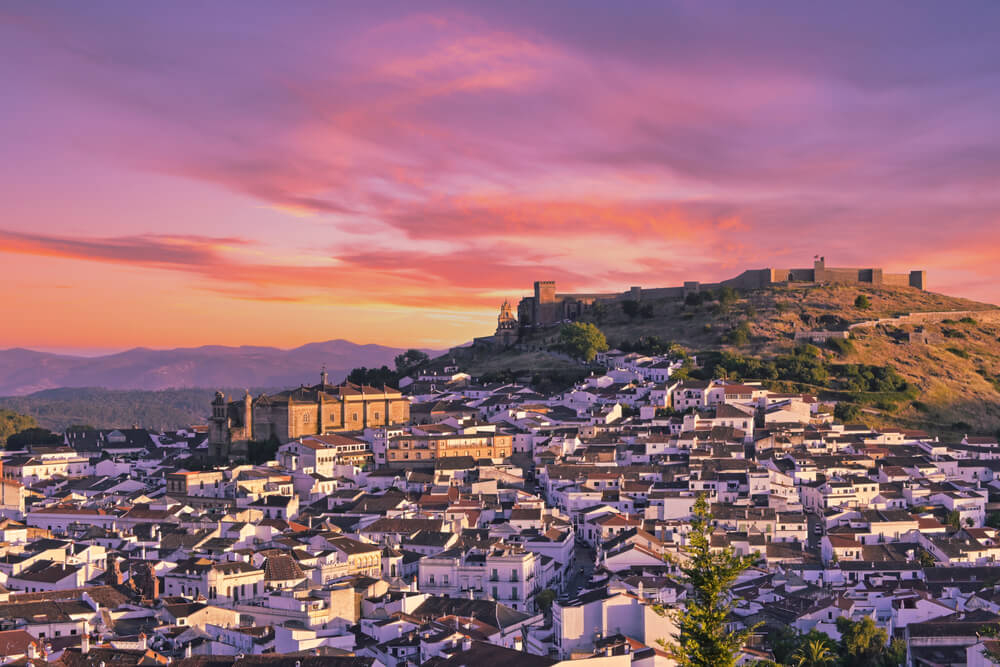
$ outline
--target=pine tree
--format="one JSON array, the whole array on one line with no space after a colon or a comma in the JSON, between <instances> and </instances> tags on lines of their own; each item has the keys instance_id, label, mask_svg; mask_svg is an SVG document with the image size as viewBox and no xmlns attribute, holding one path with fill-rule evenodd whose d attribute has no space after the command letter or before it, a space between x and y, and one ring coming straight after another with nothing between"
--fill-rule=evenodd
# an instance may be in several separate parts
<instances>
[{"instance_id":1,"label":"pine tree","mask_svg":"<svg viewBox=\"0 0 1000 667\"><path fill-rule=\"evenodd\" d=\"M693 507L688 543L681 549L688 559L678 564L689 590L684 609L671 612L678 627L678 632L673 641L662 639L657 641L681 667L735 667L740 650L755 627L730 632L725 629L735 602L729 591L739 576L756 562L756 556L739 556L729 546L715 551L711 550L712 517L709 506L703 495L699 495Z\"/></svg>"}]
</instances>

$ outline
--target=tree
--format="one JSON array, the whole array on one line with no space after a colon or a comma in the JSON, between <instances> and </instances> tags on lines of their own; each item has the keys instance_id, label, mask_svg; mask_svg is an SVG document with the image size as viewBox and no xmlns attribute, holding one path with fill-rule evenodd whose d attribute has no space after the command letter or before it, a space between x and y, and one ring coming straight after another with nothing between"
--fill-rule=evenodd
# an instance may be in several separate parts
<instances>
[{"instance_id":1,"label":"tree","mask_svg":"<svg viewBox=\"0 0 1000 667\"><path fill-rule=\"evenodd\" d=\"M937 562L934 556L928 551L922 547L920 547L917 554L918 561L922 567L936 567Z\"/></svg>"},{"instance_id":2,"label":"tree","mask_svg":"<svg viewBox=\"0 0 1000 667\"><path fill-rule=\"evenodd\" d=\"M834 409L834 415L836 419L843 423L851 423L856 422L860 419L861 413L861 409L857 404L851 403L847 403L842 401L837 403Z\"/></svg>"},{"instance_id":3,"label":"tree","mask_svg":"<svg viewBox=\"0 0 1000 667\"><path fill-rule=\"evenodd\" d=\"M716 297L721 306L727 306L738 300L738 293L732 287L724 286L719 288L716 293Z\"/></svg>"},{"instance_id":4,"label":"tree","mask_svg":"<svg viewBox=\"0 0 1000 667\"><path fill-rule=\"evenodd\" d=\"M400 374L391 370L388 366L384 365L379 368L373 368L361 367L352 369L347 378L347 381L359 385L366 385L378 387L384 385L395 385L400 378Z\"/></svg>"},{"instance_id":5,"label":"tree","mask_svg":"<svg viewBox=\"0 0 1000 667\"><path fill-rule=\"evenodd\" d=\"M89 424L81 424L72 424L67 426L65 430L68 431L90 431L97 430L95 427Z\"/></svg>"},{"instance_id":6,"label":"tree","mask_svg":"<svg viewBox=\"0 0 1000 667\"><path fill-rule=\"evenodd\" d=\"M0 409L0 442L6 442L9 437L17 433L37 426L37 422L33 417L15 412L10 410Z\"/></svg>"},{"instance_id":7,"label":"tree","mask_svg":"<svg viewBox=\"0 0 1000 667\"><path fill-rule=\"evenodd\" d=\"M961 514L957 511L950 511L947 516L947 521L946 523L956 531L961 529Z\"/></svg>"},{"instance_id":8,"label":"tree","mask_svg":"<svg viewBox=\"0 0 1000 667\"><path fill-rule=\"evenodd\" d=\"M679 628L673 642L663 639L657 641L681 667L734 667L742 647L757 626L731 632L726 629L735 601L730 592L732 586L740 575L755 563L756 556L738 556L730 546L717 551L711 549L712 517L705 495L699 495L693 507L687 544L681 548L687 559L677 564L690 591L683 610L671 612Z\"/></svg>"},{"instance_id":9,"label":"tree","mask_svg":"<svg viewBox=\"0 0 1000 667\"><path fill-rule=\"evenodd\" d=\"M641 306L639 313L644 319L650 319L654 317L654 307L652 303L646 303Z\"/></svg>"},{"instance_id":10,"label":"tree","mask_svg":"<svg viewBox=\"0 0 1000 667\"><path fill-rule=\"evenodd\" d=\"M837 629L841 634L841 652L845 665L852 666L881 665L888 654L887 647L888 636L886 631L875 624L872 618L866 616L859 621L853 621L845 617L839 617L836 622Z\"/></svg>"},{"instance_id":11,"label":"tree","mask_svg":"<svg viewBox=\"0 0 1000 667\"><path fill-rule=\"evenodd\" d=\"M622 309L625 315L631 319L633 319L639 315L640 311L640 303L635 300L626 300L622 302Z\"/></svg>"},{"instance_id":12,"label":"tree","mask_svg":"<svg viewBox=\"0 0 1000 667\"><path fill-rule=\"evenodd\" d=\"M575 322L563 325L560 331L560 346L568 354L588 362L592 361L598 352L606 351L608 347L605 335L595 325L588 323Z\"/></svg>"},{"instance_id":13,"label":"tree","mask_svg":"<svg viewBox=\"0 0 1000 667\"><path fill-rule=\"evenodd\" d=\"M792 654L793 664L799 667L821 667L825 665L829 665L837 661L837 656L826 642L821 639L814 639L803 642L804 643Z\"/></svg>"},{"instance_id":14,"label":"tree","mask_svg":"<svg viewBox=\"0 0 1000 667\"><path fill-rule=\"evenodd\" d=\"M723 335L723 342L736 346L743 346L748 344L750 340L751 332L748 321L742 321L735 327Z\"/></svg>"},{"instance_id":15,"label":"tree","mask_svg":"<svg viewBox=\"0 0 1000 667\"><path fill-rule=\"evenodd\" d=\"M536 603L538 607L543 613L547 613L551 608L553 603L557 597L557 592L550 588L545 588L536 595Z\"/></svg>"},{"instance_id":16,"label":"tree","mask_svg":"<svg viewBox=\"0 0 1000 667\"><path fill-rule=\"evenodd\" d=\"M405 375L412 369L425 363L429 360L429 356L425 353L416 349L410 349L405 352L398 355L394 359L396 371L401 375Z\"/></svg>"},{"instance_id":17,"label":"tree","mask_svg":"<svg viewBox=\"0 0 1000 667\"><path fill-rule=\"evenodd\" d=\"M251 464L258 465L264 464L274 459L281 442L273 433L267 441L252 441L248 442L248 459Z\"/></svg>"},{"instance_id":18,"label":"tree","mask_svg":"<svg viewBox=\"0 0 1000 667\"><path fill-rule=\"evenodd\" d=\"M867 310L871 308L871 304L870 300L867 295L863 294L859 294L856 298L854 304L856 308L863 310Z\"/></svg>"},{"instance_id":19,"label":"tree","mask_svg":"<svg viewBox=\"0 0 1000 667\"><path fill-rule=\"evenodd\" d=\"M598 323L602 323L608 315L608 310L605 304L599 301L595 301L590 308L590 315L593 320Z\"/></svg>"},{"instance_id":20,"label":"tree","mask_svg":"<svg viewBox=\"0 0 1000 667\"><path fill-rule=\"evenodd\" d=\"M54 445L63 443L63 437L44 428L37 427L33 427L21 431L7 438L7 449L21 449L33 445Z\"/></svg>"}]
</instances>

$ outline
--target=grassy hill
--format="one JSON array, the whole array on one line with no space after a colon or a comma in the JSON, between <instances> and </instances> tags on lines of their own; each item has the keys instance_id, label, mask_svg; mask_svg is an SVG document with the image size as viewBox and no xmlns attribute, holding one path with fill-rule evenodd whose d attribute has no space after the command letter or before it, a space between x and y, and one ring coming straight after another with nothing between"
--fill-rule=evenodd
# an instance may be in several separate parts
<instances>
[{"instance_id":1,"label":"grassy hill","mask_svg":"<svg viewBox=\"0 0 1000 667\"><path fill-rule=\"evenodd\" d=\"M731 294L721 300L715 294L696 304L678 298L643 301L644 315L627 317L621 304L608 304L585 318L601 328L612 347L639 347L650 338L679 344L702 359L708 367L700 372L709 376L721 359L725 359L734 374L751 379L756 366L738 361L748 359L777 363L782 381L772 380L773 386L813 391L825 399L856 403L863 408L861 419L874 425L883 423L927 430L945 437L1000 430L1000 310L991 305L910 288L875 288L840 285L782 286ZM453 349L452 353L475 374L547 377L565 381L588 372L580 364L557 352L558 327L525 336L519 349L496 352ZM936 313L946 311L976 311L973 315L935 316L932 321L893 323L854 328L850 342L809 348L816 359L804 363L823 366L820 383L805 381L813 378L795 370L804 360L796 356L795 332L811 330L844 330L851 324L914 313ZM906 381L905 391L859 391L858 376L889 365ZM868 297L868 309L854 306L859 293ZM915 343L908 335L920 331Z\"/></svg>"}]
</instances>

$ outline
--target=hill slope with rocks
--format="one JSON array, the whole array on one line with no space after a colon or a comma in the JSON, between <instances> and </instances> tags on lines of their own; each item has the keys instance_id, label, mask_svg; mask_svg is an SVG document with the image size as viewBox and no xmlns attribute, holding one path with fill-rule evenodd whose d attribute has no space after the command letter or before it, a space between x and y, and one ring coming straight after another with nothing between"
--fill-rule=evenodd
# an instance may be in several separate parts
<instances>
[{"instance_id":1,"label":"hill slope with rocks","mask_svg":"<svg viewBox=\"0 0 1000 667\"><path fill-rule=\"evenodd\" d=\"M872 425L883 423L926 430L944 437L960 436L964 432L997 432L1000 428L1000 309L992 305L910 288L886 288L833 284L781 286L742 292L705 293L686 299L666 298L641 302L641 309L623 307L622 303L604 303L583 318L603 330L611 347L627 350L662 349L674 343L700 358L702 375L711 376L715 370L745 379L767 379L771 385L816 393L825 400L856 403L862 408L860 419ZM500 351L464 348L449 352L472 373L494 377L527 376L569 381L592 370L566 357L558 347L558 326L524 334L517 348ZM778 378L751 377L761 361L773 364L799 355L806 346L828 377L818 384L781 372ZM907 383L905 392L858 391L857 376L875 367L889 366ZM849 331L849 340L811 343L795 338L796 332Z\"/></svg>"}]
</instances>

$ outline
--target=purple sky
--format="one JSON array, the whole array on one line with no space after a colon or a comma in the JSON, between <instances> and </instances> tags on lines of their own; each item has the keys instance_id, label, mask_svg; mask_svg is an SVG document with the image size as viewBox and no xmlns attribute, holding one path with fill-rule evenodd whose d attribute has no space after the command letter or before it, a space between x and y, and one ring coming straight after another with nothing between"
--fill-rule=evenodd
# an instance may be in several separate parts
<instances>
[{"instance_id":1,"label":"purple sky","mask_svg":"<svg viewBox=\"0 0 1000 667\"><path fill-rule=\"evenodd\" d=\"M33 315L0 329L0 345L95 349L213 343L293 344L337 337L400 345L450 345L490 331L499 300L524 294L535 279L553 279L568 289L614 289L726 278L746 268L808 265L818 252L835 265L882 265L888 270L928 269L930 289L999 302L996 267L1000 254L1000 7L999 3L553 3L65 3L20 3L0 8L0 147L0 250L6 302Z\"/></svg>"}]
</instances>

